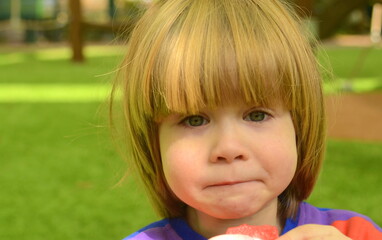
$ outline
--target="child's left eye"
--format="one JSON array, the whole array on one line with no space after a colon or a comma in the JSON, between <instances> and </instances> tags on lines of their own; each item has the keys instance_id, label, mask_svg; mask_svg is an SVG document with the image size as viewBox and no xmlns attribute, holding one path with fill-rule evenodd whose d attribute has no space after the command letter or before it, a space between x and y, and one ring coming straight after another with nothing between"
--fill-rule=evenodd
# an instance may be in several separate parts
<instances>
[{"instance_id":1,"label":"child's left eye","mask_svg":"<svg viewBox=\"0 0 382 240\"><path fill-rule=\"evenodd\" d=\"M260 122L266 120L269 116L270 115L263 111L261 111L255 110L257 111L253 111L249 113L249 114L245 116L244 120L256 122Z\"/></svg>"}]
</instances>

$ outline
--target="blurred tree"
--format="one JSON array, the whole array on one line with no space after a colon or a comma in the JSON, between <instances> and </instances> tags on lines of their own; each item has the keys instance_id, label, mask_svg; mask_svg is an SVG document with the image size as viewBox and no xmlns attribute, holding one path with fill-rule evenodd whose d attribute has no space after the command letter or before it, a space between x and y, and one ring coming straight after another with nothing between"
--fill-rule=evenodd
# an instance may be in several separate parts
<instances>
[{"instance_id":1,"label":"blurred tree","mask_svg":"<svg viewBox=\"0 0 382 240\"><path fill-rule=\"evenodd\" d=\"M1 0L0 3L0 20L9 20L11 16L11 1L9 0Z\"/></svg>"},{"instance_id":2,"label":"blurred tree","mask_svg":"<svg viewBox=\"0 0 382 240\"><path fill-rule=\"evenodd\" d=\"M116 10L115 1L113 0L108 0L108 4L109 2L108 7L109 15L112 19L114 15Z\"/></svg>"},{"instance_id":3,"label":"blurred tree","mask_svg":"<svg viewBox=\"0 0 382 240\"><path fill-rule=\"evenodd\" d=\"M350 14L354 11L358 9L365 11L373 4L377 2L382 3L382 0L289 0L296 4L296 9L298 14L302 17L307 18L315 18L318 23L318 38L324 39L330 37L336 33L343 25L347 20Z\"/></svg>"},{"instance_id":4,"label":"blurred tree","mask_svg":"<svg viewBox=\"0 0 382 240\"><path fill-rule=\"evenodd\" d=\"M294 0L295 3L298 7L297 12L298 12L300 16L304 17L308 17L312 16L313 12L314 4L314 0Z\"/></svg>"},{"instance_id":5,"label":"blurred tree","mask_svg":"<svg viewBox=\"0 0 382 240\"><path fill-rule=\"evenodd\" d=\"M322 1L318 1L317 12L314 12L314 14L317 18L319 22L319 37L322 39L327 38L333 35L341 26L345 21L351 12L357 9L364 8L365 10L370 3L370 0L346 0L348 1L340 0L333 0L329 1L325 0L320 0Z\"/></svg>"}]
</instances>

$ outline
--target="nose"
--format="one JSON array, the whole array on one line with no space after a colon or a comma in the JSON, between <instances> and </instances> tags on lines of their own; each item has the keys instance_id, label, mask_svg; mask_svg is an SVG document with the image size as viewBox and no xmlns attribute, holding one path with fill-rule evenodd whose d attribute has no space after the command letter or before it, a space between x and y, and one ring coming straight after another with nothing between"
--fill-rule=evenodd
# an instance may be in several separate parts
<instances>
[{"instance_id":1,"label":"nose","mask_svg":"<svg viewBox=\"0 0 382 240\"><path fill-rule=\"evenodd\" d=\"M236 160L247 160L249 156L249 149L246 143L245 132L237 127L233 126L226 126L221 128L216 128L214 134L210 158L210 161L214 163L219 162L224 162L231 163Z\"/></svg>"}]
</instances>

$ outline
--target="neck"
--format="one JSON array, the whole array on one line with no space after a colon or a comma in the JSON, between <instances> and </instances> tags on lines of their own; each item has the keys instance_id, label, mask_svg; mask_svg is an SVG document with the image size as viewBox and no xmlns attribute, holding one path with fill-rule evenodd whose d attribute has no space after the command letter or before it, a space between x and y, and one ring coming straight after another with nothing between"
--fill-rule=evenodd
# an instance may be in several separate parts
<instances>
[{"instance_id":1,"label":"neck","mask_svg":"<svg viewBox=\"0 0 382 240\"><path fill-rule=\"evenodd\" d=\"M227 228L232 227L238 226L242 224L257 225L272 225L277 227L280 233L282 229L282 225L279 220L277 216L277 200L268 205L258 212L252 215L246 216L241 218L233 219L220 219L206 214L193 208L188 207L187 212L187 220L190 226L197 232L203 236L208 238L226 233Z\"/></svg>"}]
</instances>

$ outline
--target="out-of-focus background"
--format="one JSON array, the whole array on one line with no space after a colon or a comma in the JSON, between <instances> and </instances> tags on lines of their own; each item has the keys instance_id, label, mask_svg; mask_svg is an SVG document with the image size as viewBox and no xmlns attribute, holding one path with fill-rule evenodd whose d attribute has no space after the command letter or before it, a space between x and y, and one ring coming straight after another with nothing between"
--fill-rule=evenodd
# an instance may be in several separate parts
<instances>
[{"instance_id":1,"label":"out-of-focus background","mask_svg":"<svg viewBox=\"0 0 382 240\"><path fill-rule=\"evenodd\" d=\"M126 167L117 153L110 136L108 125L107 99L116 68L125 51L123 43L138 14L146 8L152 1L108 0L0 0L0 239L109 239L120 239L141 227L157 219L150 206L140 185L130 176L123 184L117 184L123 174ZM381 37L382 3L376 0L293 0L299 13L304 20L305 27L315 34L322 46L316 48L317 56L323 66L325 92L329 121L329 132L326 162L316 189L308 201L320 207L351 209L367 215L382 226L381 204L382 160L382 51Z\"/></svg>"}]
</instances>

